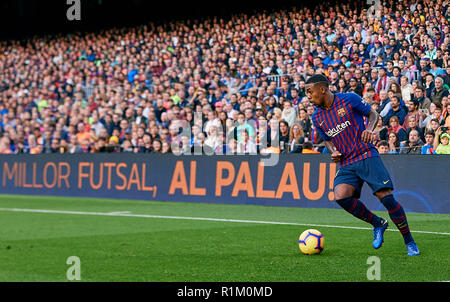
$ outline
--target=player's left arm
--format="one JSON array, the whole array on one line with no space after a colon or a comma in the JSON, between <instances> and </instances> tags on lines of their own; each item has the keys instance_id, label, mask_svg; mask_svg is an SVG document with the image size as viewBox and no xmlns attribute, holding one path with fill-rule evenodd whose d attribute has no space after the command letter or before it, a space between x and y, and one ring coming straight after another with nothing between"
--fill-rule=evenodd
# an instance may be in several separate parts
<instances>
[{"instance_id":1,"label":"player's left arm","mask_svg":"<svg viewBox=\"0 0 450 302\"><path fill-rule=\"evenodd\" d=\"M379 134L375 131L376 125L380 116L372 107L367 117L368 117L368 122L367 127L362 133L361 138L364 143L368 143L373 141L373 140L377 139L378 135Z\"/></svg>"}]
</instances>

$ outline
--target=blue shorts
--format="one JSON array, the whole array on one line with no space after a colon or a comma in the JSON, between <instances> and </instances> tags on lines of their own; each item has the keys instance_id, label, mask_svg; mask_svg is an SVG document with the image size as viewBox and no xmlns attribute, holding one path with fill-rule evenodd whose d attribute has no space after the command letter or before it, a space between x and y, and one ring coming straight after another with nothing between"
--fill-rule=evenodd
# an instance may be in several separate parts
<instances>
[{"instance_id":1,"label":"blue shorts","mask_svg":"<svg viewBox=\"0 0 450 302\"><path fill-rule=\"evenodd\" d=\"M361 191L364 181L371 187L373 194L383 189L393 189L393 184L388 172L379 156L374 156L343 167L339 168L334 179L334 188L339 184L348 184L354 186L356 189L356 197L359 198L361 194Z\"/></svg>"}]
</instances>

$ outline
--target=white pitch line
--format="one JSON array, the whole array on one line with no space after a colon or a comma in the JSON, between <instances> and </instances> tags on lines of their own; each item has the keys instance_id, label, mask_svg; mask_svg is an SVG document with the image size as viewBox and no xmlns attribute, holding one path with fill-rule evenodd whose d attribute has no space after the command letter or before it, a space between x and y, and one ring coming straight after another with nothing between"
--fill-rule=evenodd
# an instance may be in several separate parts
<instances>
[{"instance_id":1,"label":"white pitch line","mask_svg":"<svg viewBox=\"0 0 450 302\"><path fill-rule=\"evenodd\" d=\"M130 211L117 211L115 212L109 212L109 214L114 214L112 215L117 214L129 214L132 212Z\"/></svg>"},{"instance_id":2,"label":"white pitch line","mask_svg":"<svg viewBox=\"0 0 450 302\"><path fill-rule=\"evenodd\" d=\"M103 212L93 212L71 211L56 210L34 209L6 208L0 208L0 211L13 212L39 213L54 214L62 214L85 215L107 216L120 217L131 217L148 218L165 219L188 220L206 221L225 222L260 224L281 225L304 226L347 229L366 230L373 230L373 228L362 227L342 226L333 225L311 224L304 223L284 222L269 221L247 220L230 219L218 218L196 217L174 216L166 216L142 214L131 214L123 212L111 212L107 213ZM421 231L414 230L413 233L418 233L442 235L450 235L450 233L441 232ZM399 231L396 229L387 229L387 231Z\"/></svg>"}]
</instances>

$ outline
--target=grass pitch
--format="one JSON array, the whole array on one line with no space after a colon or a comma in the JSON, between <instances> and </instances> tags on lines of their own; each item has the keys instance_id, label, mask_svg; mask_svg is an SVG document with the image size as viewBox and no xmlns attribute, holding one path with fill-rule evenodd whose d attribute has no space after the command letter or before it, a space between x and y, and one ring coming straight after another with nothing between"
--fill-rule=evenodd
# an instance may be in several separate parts
<instances>
[{"instance_id":1,"label":"grass pitch","mask_svg":"<svg viewBox=\"0 0 450 302\"><path fill-rule=\"evenodd\" d=\"M413 257L407 256L402 237L391 221L383 246L378 251L372 248L372 228L342 210L189 203L77 198L0 195L0 281L67 281L67 270L72 266L66 263L69 256L76 256L80 259L81 281L142 281L205 282L312 281L368 281L367 272L371 265L366 263L370 256L378 256L381 262L381 281L441 281L450 280L450 215L408 213L408 220L422 255ZM298 248L298 236L307 228L316 228L322 232L326 240L323 254L308 256L301 254ZM375 212L385 218L389 218L387 212Z\"/></svg>"}]
</instances>

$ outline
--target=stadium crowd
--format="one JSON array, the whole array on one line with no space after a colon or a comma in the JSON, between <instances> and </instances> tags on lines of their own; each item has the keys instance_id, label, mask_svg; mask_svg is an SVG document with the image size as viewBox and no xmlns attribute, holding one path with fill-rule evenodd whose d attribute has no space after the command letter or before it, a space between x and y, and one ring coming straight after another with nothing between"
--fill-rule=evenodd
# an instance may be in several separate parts
<instances>
[{"instance_id":1,"label":"stadium crowd","mask_svg":"<svg viewBox=\"0 0 450 302\"><path fill-rule=\"evenodd\" d=\"M377 126L380 136L377 146L381 153L408 154L450 154L450 111L449 92L450 86L449 1L435 0L388 0L373 17L367 9L356 9L345 3L329 5L319 4L313 9L307 8L232 15L228 21L214 16L199 20L179 21L164 25L149 24L132 28L110 29L94 33L80 33L34 38L22 41L0 41L0 154L79 153L94 152L177 153L189 154L193 150L209 153L319 153L327 151L309 119L315 109L305 93L305 80L314 73L323 73L329 78L331 91L357 93L380 113L381 117Z\"/></svg>"}]
</instances>

